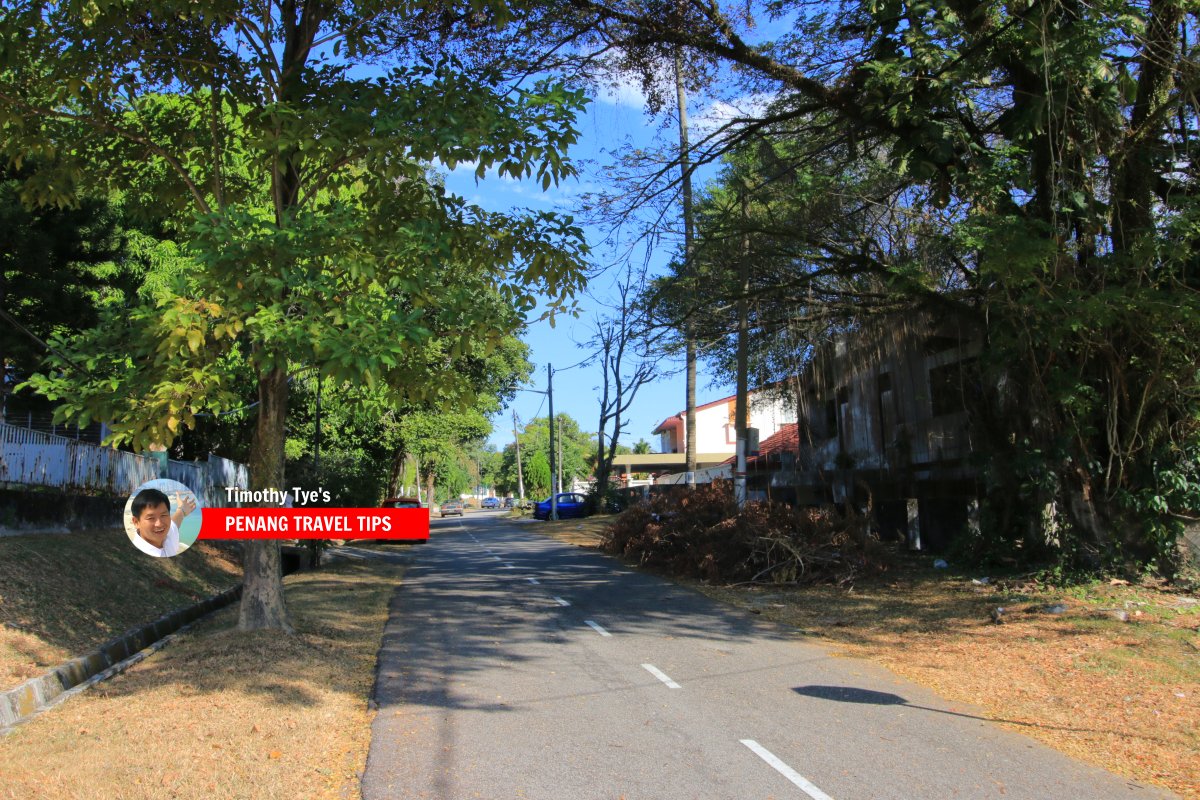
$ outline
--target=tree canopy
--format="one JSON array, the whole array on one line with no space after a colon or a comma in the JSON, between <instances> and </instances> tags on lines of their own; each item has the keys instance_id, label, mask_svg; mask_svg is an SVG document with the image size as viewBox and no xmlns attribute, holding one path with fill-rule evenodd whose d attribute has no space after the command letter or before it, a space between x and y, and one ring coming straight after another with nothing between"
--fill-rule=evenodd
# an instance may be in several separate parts
<instances>
[{"instance_id":1,"label":"tree canopy","mask_svg":"<svg viewBox=\"0 0 1200 800\"><path fill-rule=\"evenodd\" d=\"M760 98L761 111L732 118L690 154L695 161L726 159L727 172L708 192L695 254L679 260L711 274L702 292L684 293L678 319L708 318L710 353L729 365L729 310L748 297L760 336L759 367L765 371L811 358L817 344L878 314L956 319L980 338L979 379L987 397L972 415L984 503L982 548L1039 552L1048 544L1076 563L1153 562L1170 574L1175 536L1200 503L1195 390L1200 305L1195 273L1198 18L1194 6L1177 0L1090 3L850 1L832 5L803 2L687 4L688 14L671 13L676 4L628 0L574 0L569 5L607 40L637 46L679 47L727 66L742 96ZM661 161L644 169L660 186L671 179ZM752 265L748 283L728 279L746 258ZM771 37L752 32L755 18L773 21Z\"/></svg>"},{"instance_id":2,"label":"tree canopy","mask_svg":"<svg viewBox=\"0 0 1200 800\"><path fill-rule=\"evenodd\" d=\"M121 310L89 333L59 344L71 356L34 382L67 417L111 420L115 440L138 446L169 441L203 410L224 411L244 404L231 379L230 364L247 364L257 380L257 422L249 461L255 489L282 484L289 364L312 365L328 378L388 387L400 399L469 405L471 387L452 370L426 360L422 351L434 339L446 341L452 356L474 343L494 346L518 326L540 293L561 308L579 285L582 236L570 219L546 212L490 213L446 192L428 168L469 161L503 176L536 178L546 187L575 173L564 153L577 136L572 124L583 95L547 81L512 87L485 65L468 68L449 57L410 59L402 7L378 2L252 4L220 2L135 4L28 0L10 5L0 23L0 116L4 153L16 166L44 159L21 189L26 201L69 206L79 184L109 185L174 212L198 268L146 304ZM241 622L244 627L288 627L279 585L277 545L250 543ZM484 287L504 302L475 302ZM505 4L491 9L506 18Z\"/></svg>"}]
</instances>

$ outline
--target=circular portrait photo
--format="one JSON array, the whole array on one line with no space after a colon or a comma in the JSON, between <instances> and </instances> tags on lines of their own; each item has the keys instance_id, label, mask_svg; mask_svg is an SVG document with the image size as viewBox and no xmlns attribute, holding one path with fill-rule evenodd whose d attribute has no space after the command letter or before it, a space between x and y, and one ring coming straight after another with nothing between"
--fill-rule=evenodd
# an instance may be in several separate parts
<instances>
[{"instance_id":1,"label":"circular portrait photo","mask_svg":"<svg viewBox=\"0 0 1200 800\"><path fill-rule=\"evenodd\" d=\"M156 557L172 557L184 551L195 542L201 526L201 508L194 492L184 484L170 479L156 479L141 485L126 502L124 513L124 527L133 545L143 552Z\"/></svg>"}]
</instances>

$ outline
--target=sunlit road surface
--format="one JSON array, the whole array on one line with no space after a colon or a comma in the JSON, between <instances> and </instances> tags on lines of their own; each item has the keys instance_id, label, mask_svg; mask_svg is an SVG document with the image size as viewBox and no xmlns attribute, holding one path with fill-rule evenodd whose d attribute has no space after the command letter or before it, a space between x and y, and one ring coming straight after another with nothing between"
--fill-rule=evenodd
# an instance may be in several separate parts
<instances>
[{"instance_id":1,"label":"sunlit road surface","mask_svg":"<svg viewBox=\"0 0 1200 800\"><path fill-rule=\"evenodd\" d=\"M567 800L745 800L756 799L839 800L976 798L1092 800L1171 797L1071 759L982 719L977 709L948 702L867 662L832 657L790 629L763 621L650 575L630 571L614 559L539 536L529 526L486 512L435 522L431 541L411 551L412 565L395 597L380 656L376 715L363 789L365 800L396 798Z\"/></svg>"}]
</instances>

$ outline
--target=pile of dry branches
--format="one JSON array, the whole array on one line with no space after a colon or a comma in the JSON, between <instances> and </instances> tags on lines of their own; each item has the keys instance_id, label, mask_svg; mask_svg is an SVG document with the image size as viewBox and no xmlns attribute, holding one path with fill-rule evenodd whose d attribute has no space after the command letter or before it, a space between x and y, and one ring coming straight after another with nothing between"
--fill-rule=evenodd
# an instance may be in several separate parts
<instances>
[{"instance_id":1,"label":"pile of dry branches","mask_svg":"<svg viewBox=\"0 0 1200 800\"><path fill-rule=\"evenodd\" d=\"M796 584L820 582L847 583L867 569L881 567L881 552L867 532L866 518L843 514L832 508L795 508L779 503L751 502L739 514L728 481L698 486L695 491L658 495L627 510L606 532L602 549L637 560L640 564L714 582Z\"/></svg>"}]
</instances>

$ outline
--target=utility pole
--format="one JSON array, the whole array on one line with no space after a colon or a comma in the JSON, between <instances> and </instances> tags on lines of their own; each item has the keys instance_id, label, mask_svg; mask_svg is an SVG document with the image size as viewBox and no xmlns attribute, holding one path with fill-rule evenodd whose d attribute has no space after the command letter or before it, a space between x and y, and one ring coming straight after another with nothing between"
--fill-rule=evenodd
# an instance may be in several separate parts
<instances>
[{"instance_id":1,"label":"utility pole","mask_svg":"<svg viewBox=\"0 0 1200 800\"><path fill-rule=\"evenodd\" d=\"M518 475L519 505L524 506L525 496L519 439L518 427L516 414L514 408L513 413L513 426L517 466Z\"/></svg>"},{"instance_id":2,"label":"utility pole","mask_svg":"<svg viewBox=\"0 0 1200 800\"><path fill-rule=\"evenodd\" d=\"M553 373L552 365L548 363L547 368L548 383L549 423L551 475L552 488L550 502L550 519L557 520L557 495L553 488L555 469L555 441L552 377Z\"/></svg>"}]
</instances>

